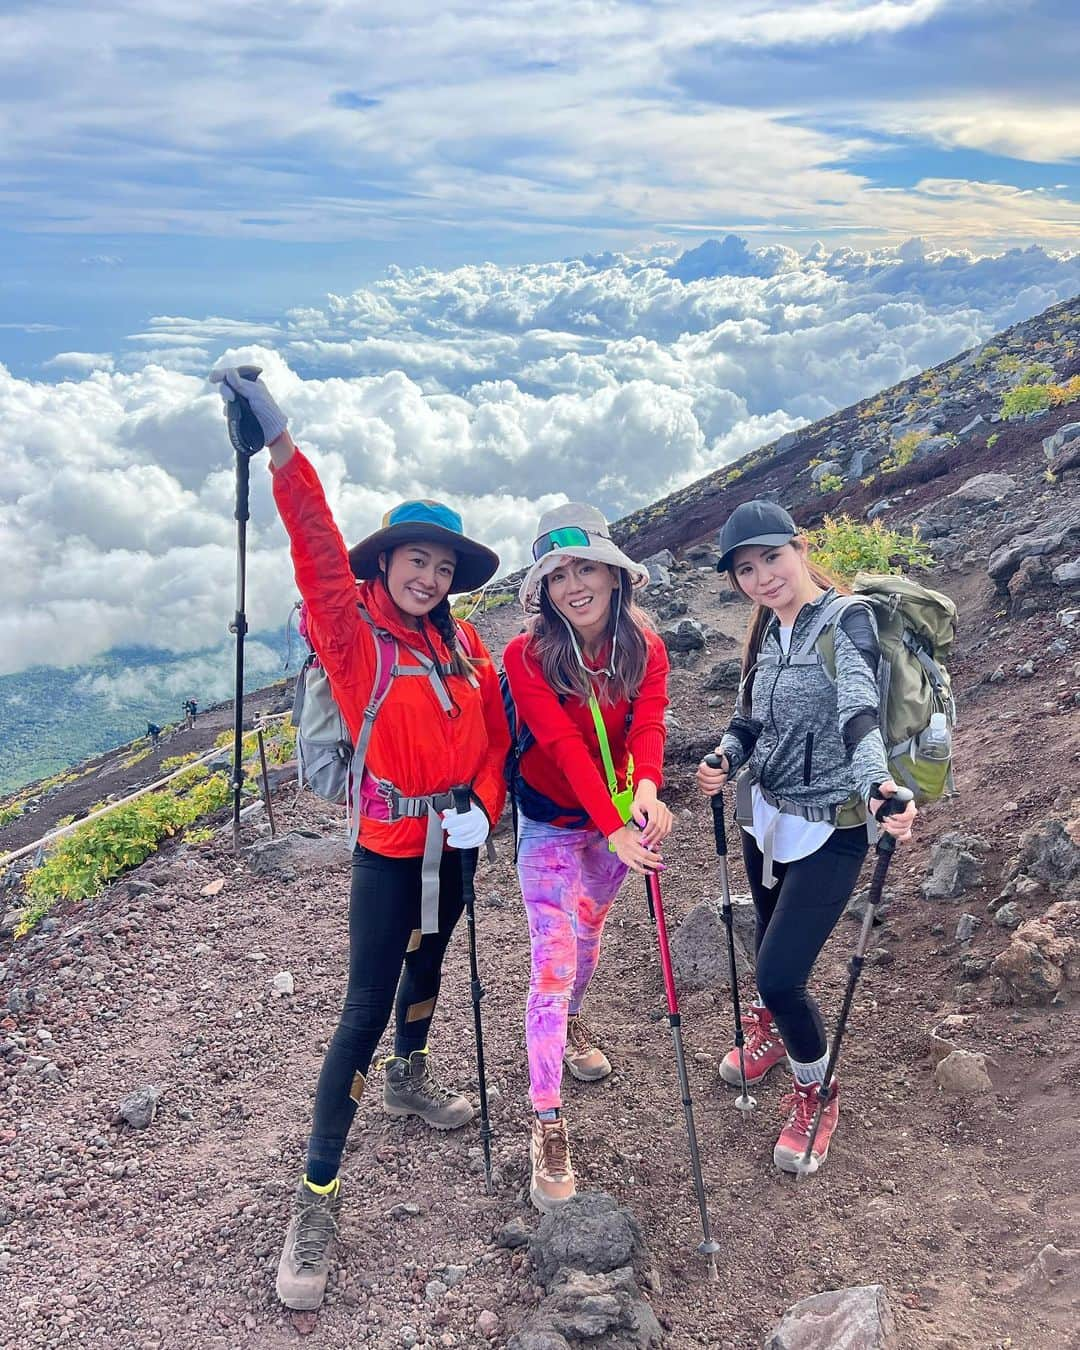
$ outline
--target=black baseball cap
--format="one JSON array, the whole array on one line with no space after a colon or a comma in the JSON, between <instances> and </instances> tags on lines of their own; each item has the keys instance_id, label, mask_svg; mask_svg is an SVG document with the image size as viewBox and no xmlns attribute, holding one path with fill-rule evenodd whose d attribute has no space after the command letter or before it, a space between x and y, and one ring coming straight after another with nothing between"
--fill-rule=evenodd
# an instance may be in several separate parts
<instances>
[{"instance_id":1,"label":"black baseball cap","mask_svg":"<svg viewBox=\"0 0 1080 1350\"><path fill-rule=\"evenodd\" d=\"M716 565L718 572L731 571L733 556L737 549L744 546L776 546L788 543L799 532L791 515L777 503L765 500L753 500L740 504L730 515L720 531L718 540L721 556Z\"/></svg>"}]
</instances>

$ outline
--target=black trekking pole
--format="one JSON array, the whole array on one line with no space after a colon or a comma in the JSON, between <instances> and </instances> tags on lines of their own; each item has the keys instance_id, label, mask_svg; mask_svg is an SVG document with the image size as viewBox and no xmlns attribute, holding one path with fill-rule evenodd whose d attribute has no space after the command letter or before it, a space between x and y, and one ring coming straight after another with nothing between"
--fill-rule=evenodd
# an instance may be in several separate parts
<instances>
[{"instance_id":1,"label":"black trekking pole","mask_svg":"<svg viewBox=\"0 0 1080 1350\"><path fill-rule=\"evenodd\" d=\"M674 1045L678 1078L688 1137L695 1193L699 1209L704 1240L697 1247L697 1251L708 1258L711 1277L717 1279L716 1254L720 1249L718 1243L713 1240L706 1204L706 1199L682 1039L681 1020L671 960L666 921L658 875L649 871L646 875L646 889L650 910L655 919L656 931L668 1009L668 1018Z\"/></svg>"},{"instance_id":2,"label":"black trekking pole","mask_svg":"<svg viewBox=\"0 0 1080 1350\"><path fill-rule=\"evenodd\" d=\"M264 447L265 441L261 427L246 398L233 389L233 397L227 406L227 421L230 440L235 451L236 502L234 514L237 524L236 613L228 628L236 637L233 762L231 787L233 798L233 837L234 853L239 851L240 815L243 784L242 743L243 735L244 642L247 631L245 608L246 574L246 527L249 516L249 460ZM262 368L251 366L238 367L238 374L247 379L257 379Z\"/></svg>"},{"instance_id":3,"label":"black trekking pole","mask_svg":"<svg viewBox=\"0 0 1080 1350\"><path fill-rule=\"evenodd\" d=\"M478 849L460 850L462 877L462 888L468 936L471 985L480 1105L480 1135L483 1152L486 1192L492 1194L491 1126L489 1117L483 1047L481 1001L485 994L479 975L477 955L474 878ZM452 788L456 809L460 815L469 812L472 800L470 788Z\"/></svg>"},{"instance_id":4,"label":"black trekking pole","mask_svg":"<svg viewBox=\"0 0 1080 1350\"><path fill-rule=\"evenodd\" d=\"M823 1082L818 1093L818 1103L804 1153L796 1165L796 1177L810 1175L815 1169L812 1160L812 1152L823 1113L833 1094L835 1069L857 982L864 964L867 946L877 907L881 900L886 876L896 845L895 837L883 831L876 842L874 870L868 892L866 910L849 968L849 978L835 1032L831 1045ZM875 816L878 821L888 815L901 813L914 796L910 790L899 786L894 795L884 799ZM875 785L870 792L872 797L880 796L880 785Z\"/></svg>"},{"instance_id":5,"label":"black trekking pole","mask_svg":"<svg viewBox=\"0 0 1080 1350\"><path fill-rule=\"evenodd\" d=\"M748 1093L745 1069L745 1042L739 993L733 925L733 916L727 858L726 827L724 817L724 800L722 790L712 796L711 801L716 849L721 882L722 906L722 920L726 929L729 961L729 978L735 1025L734 1042L738 1053L741 1087L741 1093L735 1102L735 1106L747 1119L756 1107L756 1100ZM704 762L710 769L722 769L724 763L719 755L711 754L705 756Z\"/></svg>"}]
</instances>

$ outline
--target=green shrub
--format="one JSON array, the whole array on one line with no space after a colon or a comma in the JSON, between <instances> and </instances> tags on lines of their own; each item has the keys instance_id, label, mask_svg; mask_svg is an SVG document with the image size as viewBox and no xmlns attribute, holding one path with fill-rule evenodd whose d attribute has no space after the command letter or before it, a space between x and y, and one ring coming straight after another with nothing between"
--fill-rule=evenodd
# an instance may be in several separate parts
<instances>
[{"instance_id":1,"label":"green shrub","mask_svg":"<svg viewBox=\"0 0 1080 1350\"><path fill-rule=\"evenodd\" d=\"M993 447L1000 438L1000 433L994 432L988 438L986 444L986 448L989 449Z\"/></svg>"},{"instance_id":2,"label":"green shrub","mask_svg":"<svg viewBox=\"0 0 1080 1350\"><path fill-rule=\"evenodd\" d=\"M881 470L885 473L890 473L906 466L913 458L919 447L927 438L928 432L914 430L897 438L892 444L890 454L881 462Z\"/></svg>"},{"instance_id":3,"label":"green shrub","mask_svg":"<svg viewBox=\"0 0 1080 1350\"><path fill-rule=\"evenodd\" d=\"M199 758L199 752L193 751L186 754L168 757L162 760L159 767L163 773L167 774L187 763Z\"/></svg>"},{"instance_id":4,"label":"green shrub","mask_svg":"<svg viewBox=\"0 0 1080 1350\"><path fill-rule=\"evenodd\" d=\"M1051 365L1045 362L1033 362L1024 369L1022 379L1022 384L1047 384L1053 382L1056 373Z\"/></svg>"},{"instance_id":5,"label":"green shrub","mask_svg":"<svg viewBox=\"0 0 1080 1350\"><path fill-rule=\"evenodd\" d=\"M843 480L841 476L836 474L826 474L821 477L817 484L817 488L820 493L825 494L835 491L843 487Z\"/></svg>"},{"instance_id":6,"label":"green shrub","mask_svg":"<svg viewBox=\"0 0 1080 1350\"><path fill-rule=\"evenodd\" d=\"M1003 398L1000 411L1004 418L1009 419L1030 413L1044 411L1050 406L1051 398L1050 391L1045 385L1019 385L1007 393Z\"/></svg>"},{"instance_id":7,"label":"green shrub","mask_svg":"<svg viewBox=\"0 0 1080 1350\"><path fill-rule=\"evenodd\" d=\"M857 571L884 572L898 572L909 566L928 567L933 565L933 558L918 534L917 528L908 533L892 530L878 520L863 524L845 515L835 516L826 515L820 528L807 533L811 558L831 574L841 579L850 579Z\"/></svg>"}]
</instances>

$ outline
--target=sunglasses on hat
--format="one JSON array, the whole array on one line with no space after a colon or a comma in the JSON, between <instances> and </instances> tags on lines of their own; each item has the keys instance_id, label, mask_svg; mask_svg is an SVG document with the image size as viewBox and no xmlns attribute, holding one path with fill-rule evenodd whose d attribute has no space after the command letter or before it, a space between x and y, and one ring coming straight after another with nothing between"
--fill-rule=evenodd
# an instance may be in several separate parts
<instances>
[{"instance_id":1,"label":"sunglasses on hat","mask_svg":"<svg viewBox=\"0 0 1080 1350\"><path fill-rule=\"evenodd\" d=\"M532 547L533 561L538 561L547 554L557 550L590 546L593 538L608 538L608 536L590 532L578 526L565 526L547 532L537 538Z\"/></svg>"}]
</instances>

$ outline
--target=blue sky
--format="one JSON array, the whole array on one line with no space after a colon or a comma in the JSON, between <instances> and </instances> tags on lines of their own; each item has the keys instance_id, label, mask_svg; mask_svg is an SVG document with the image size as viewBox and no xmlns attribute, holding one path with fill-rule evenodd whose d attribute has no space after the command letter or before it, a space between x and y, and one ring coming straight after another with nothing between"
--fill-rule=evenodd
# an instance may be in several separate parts
<instances>
[{"instance_id":1,"label":"blue sky","mask_svg":"<svg viewBox=\"0 0 1080 1350\"><path fill-rule=\"evenodd\" d=\"M166 0L8 1L0 60L0 358L18 375L56 378L44 364L59 351L110 352L155 314L226 315L255 321L356 288L397 267L541 261L610 248L628 250L734 231L761 243L882 246L919 234L935 245L989 252L1034 242L1056 249L1075 247L1080 231L1080 28L1066 0L660 0L649 3L513 0L494 3L298 0L287 6Z\"/></svg>"}]
</instances>

